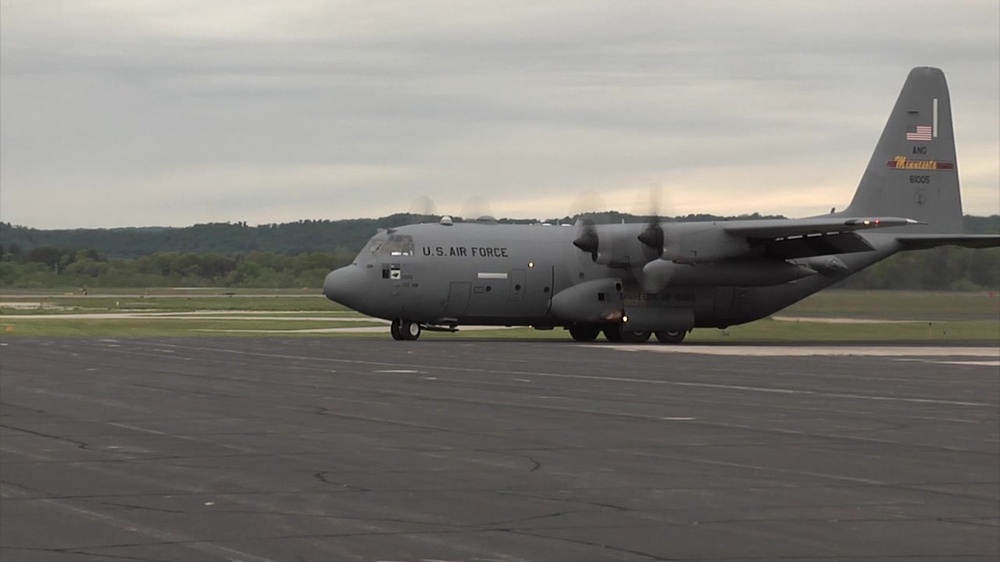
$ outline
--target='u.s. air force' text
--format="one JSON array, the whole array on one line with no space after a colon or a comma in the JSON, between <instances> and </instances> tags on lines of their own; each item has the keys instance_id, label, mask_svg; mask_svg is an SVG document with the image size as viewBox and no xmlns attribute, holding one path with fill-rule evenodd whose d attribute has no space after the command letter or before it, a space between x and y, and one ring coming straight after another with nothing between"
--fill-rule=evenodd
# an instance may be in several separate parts
<instances>
[{"instance_id":1,"label":"'u.s. air force' text","mask_svg":"<svg viewBox=\"0 0 1000 562\"><path fill-rule=\"evenodd\" d=\"M507 247L480 247L474 246L468 247L462 246L440 247L442 246L432 247L426 246L422 248L423 255L429 257L473 257L496 258L509 258L509 252Z\"/></svg>"}]
</instances>

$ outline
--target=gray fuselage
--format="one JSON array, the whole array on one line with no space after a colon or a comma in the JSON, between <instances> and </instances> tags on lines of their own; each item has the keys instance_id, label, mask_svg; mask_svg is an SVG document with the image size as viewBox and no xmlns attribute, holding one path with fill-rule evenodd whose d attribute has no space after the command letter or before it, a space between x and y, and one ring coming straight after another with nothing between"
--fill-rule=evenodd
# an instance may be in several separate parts
<instances>
[{"instance_id":1,"label":"gray fuselage","mask_svg":"<svg viewBox=\"0 0 1000 562\"><path fill-rule=\"evenodd\" d=\"M573 320L552 314L552 297L585 282L606 279L620 279L623 310L636 329L663 330L688 330L695 327L725 327L763 318L899 250L896 242L890 237L867 236L875 251L837 256L847 268L826 274L815 273L804 278L773 285L726 283L669 287L652 294L643 291L637 280L646 257L634 255L634 268L625 257L612 267L600 264L572 244L578 229L568 226L457 223L452 225L422 224L381 231L371 239L352 264L329 274L323 290L329 298L367 315L387 319L405 318L427 325L447 326L472 325L523 325L544 328L574 324ZM605 225L622 231L621 239L635 239L644 224ZM619 248L617 255L642 254L640 244L633 250Z\"/></svg>"}]
</instances>

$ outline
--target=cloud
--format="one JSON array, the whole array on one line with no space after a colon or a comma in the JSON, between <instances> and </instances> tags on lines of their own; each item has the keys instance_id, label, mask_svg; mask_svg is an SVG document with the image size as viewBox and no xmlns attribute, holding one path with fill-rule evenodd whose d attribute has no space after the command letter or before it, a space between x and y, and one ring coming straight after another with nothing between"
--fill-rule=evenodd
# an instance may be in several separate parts
<instances>
[{"instance_id":1,"label":"cloud","mask_svg":"<svg viewBox=\"0 0 1000 562\"><path fill-rule=\"evenodd\" d=\"M345 2L176 2L3 0L0 21L0 219L42 228L150 224L182 225L218 219L257 222L384 215L406 210L416 196L428 195L442 212L455 212L471 197L487 198L497 214L543 217L563 216L580 190L598 190L614 205L629 205L631 194L657 181L670 185L677 205L694 212L770 212L796 216L848 202L909 67L930 64L944 68L951 83L966 211L980 214L997 212L1000 129L1000 6L983 2L902 2L643 3ZM355 185L317 180L337 170L365 171ZM55 212L50 201L66 201L66 212Z\"/></svg>"}]
</instances>

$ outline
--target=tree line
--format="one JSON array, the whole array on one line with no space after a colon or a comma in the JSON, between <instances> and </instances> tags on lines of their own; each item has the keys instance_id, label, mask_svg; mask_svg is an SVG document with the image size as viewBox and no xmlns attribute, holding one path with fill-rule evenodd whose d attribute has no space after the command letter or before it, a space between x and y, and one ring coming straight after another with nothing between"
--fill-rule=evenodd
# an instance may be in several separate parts
<instances>
[{"instance_id":1,"label":"tree line","mask_svg":"<svg viewBox=\"0 0 1000 562\"><path fill-rule=\"evenodd\" d=\"M19 253L5 252L0 263L0 288L99 288L189 287L280 288L320 288L329 270L351 263L355 253L350 251L302 253L294 256L263 252L233 255L162 252L135 258L108 258L92 250L64 249L41 247ZM842 282L840 287L858 289L969 290L1000 290L1000 249L976 250L964 248L944 247L931 250L900 253Z\"/></svg>"},{"instance_id":2,"label":"tree line","mask_svg":"<svg viewBox=\"0 0 1000 562\"><path fill-rule=\"evenodd\" d=\"M324 278L331 269L350 263L354 255L346 252L327 253L313 252L293 256L261 252L233 256L174 252L161 252L136 258L107 258L94 251L40 247L19 254L5 253L0 261L0 287L21 288L122 288L177 287L318 288L322 286Z\"/></svg>"},{"instance_id":3,"label":"tree line","mask_svg":"<svg viewBox=\"0 0 1000 562\"><path fill-rule=\"evenodd\" d=\"M293 254L320 252L357 251L380 228L391 228L419 222L428 217L408 214L397 214L377 219L325 220L304 220L288 223L251 226L244 222L199 224L186 227L146 227L99 229L71 229L41 230L0 221L0 242L9 250L25 251L39 247L92 249L109 258L133 258L163 252L230 255L258 253Z\"/></svg>"},{"instance_id":4,"label":"tree line","mask_svg":"<svg viewBox=\"0 0 1000 562\"><path fill-rule=\"evenodd\" d=\"M375 219L325 220L304 220L288 223L251 226L244 222L199 224L186 227L157 227L42 230L0 221L0 243L10 251L28 251L37 247L89 249L109 258L133 258L163 252L231 255L257 253L293 254L317 252L334 253L341 251L356 253L379 228L391 228L422 222L437 222L441 216L403 213ZM1000 215L988 217L965 216L965 228L968 233L1000 233ZM650 217L610 211L587 215L597 224L628 222L647 222ZM726 217L702 214L679 217L662 217L663 222L686 221L724 221L733 218L747 219L782 218L755 214L738 217ZM550 218L542 222L572 224L577 217ZM499 223L520 224L539 222L532 219L505 219Z\"/></svg>"}]
</instances>

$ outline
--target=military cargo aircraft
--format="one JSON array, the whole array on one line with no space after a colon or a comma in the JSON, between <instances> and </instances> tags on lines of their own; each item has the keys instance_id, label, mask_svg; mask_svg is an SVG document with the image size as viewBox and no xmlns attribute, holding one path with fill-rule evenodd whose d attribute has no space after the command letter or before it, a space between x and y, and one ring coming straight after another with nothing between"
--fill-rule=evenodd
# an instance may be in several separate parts
<instances>
[{"instance_id":1,"label":"military cargo aircraft","mask_svg":"<svg viewBox=\"0 0 1000 562\"><path fill-rule=\"evenodd\" d=\"M919 66L909 74L850 205L844 211L801 219L739 220L688 223L652 221L645 223L596 225L584 220L567 226L498 224L489 218L463 223L444 216L440 221L377 231L351 265L332 271L323 283L326 297L366 315L391 321L390 332L396 340L417 340L422 330L451 331L468 325L530 326L541 329L565 328L576 341L594 341L601 333L612 342L644 343L653 335L662 343L680 343L694 327L724 328L763 318L898 252L950 245L980 248L1000 246L1000 236L963 234L962 213L949 92L942 70Z\"/></svg>"}]
</instances>

